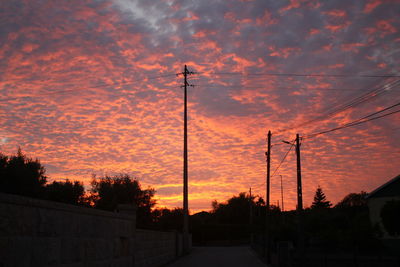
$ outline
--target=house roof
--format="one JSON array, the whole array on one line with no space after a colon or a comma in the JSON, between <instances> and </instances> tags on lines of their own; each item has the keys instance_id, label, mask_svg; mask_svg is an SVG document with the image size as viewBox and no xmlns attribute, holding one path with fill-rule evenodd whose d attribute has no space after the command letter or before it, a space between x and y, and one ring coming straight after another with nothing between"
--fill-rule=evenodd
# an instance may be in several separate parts
<instances>
[{"instance_id":1,"label":"house roof","mask_svg":"<svg viewBox=\"0 0 400 267\"><path fill-rule=\"evenodd\" d=\"M380 197L396 196L400 196L400 175L398 175L384 184L374 190L370 193L368 194L367 198Z\"/></svg>"}]
</instances>

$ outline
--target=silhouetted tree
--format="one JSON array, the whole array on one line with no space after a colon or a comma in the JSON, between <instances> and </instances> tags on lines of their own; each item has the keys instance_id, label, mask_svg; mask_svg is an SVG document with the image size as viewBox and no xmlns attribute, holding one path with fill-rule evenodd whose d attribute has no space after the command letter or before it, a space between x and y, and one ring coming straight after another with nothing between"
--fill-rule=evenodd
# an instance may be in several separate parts
<instances>
[{"instance_id":1,"label":"silhouetted tree","mask_svg":"<svg viewBox=\"0 0 400 267\"><path fill-rule=\"evenodd\" d=\"M382 223L385 229L391 236L395 236L395 237L400 235L400 200L392 200L387 202L386 202L382 209L380 213L380 215L382 219Z\"/></svg>"},{"instance_id":2,"label":"silhouetted tree","mask_svg":"<svg viewBox=\"0 0 400 267\"><path fill-rule=\"evenodd\" d=\"M367 203L366 196L367 198L367 193L363 191L359 192L361 193L351 193L344 197L341 201L337 203L336 208L343 208L362 207L367 207Z\"/></svg>"},{"instance_id":3,"label":"silhouetted tree","mask_svg":"<svg viewBox=\"0 0 400 267\"><path fill-rule=\"evenodd\" d=\"M0 155L0 177L4 177L6 168L8 164L8 158L7 156L2 154L1 152Z\"/></svg>"},{"instance_id":4,"label":"silhouetted tree","mask_svg":"<svg viewBox=\"0 0 400 267\"><path fill-rule=\"evenodd\" d=\"M364 198L365 192L360 193L353 193L349 194L332 209L326 208L316 208L306 209L304 213L304 227L309 245L328 250L337 249L350 250L357 246L359 250L371 251L380 249L380 245L379 241L375 236L378 232L377 228L370 224L369 211ZM321 193L317 199L326 201L326 198L321 197Z\"/></svg>"},{"instance_id":5,"label":"silhouetted tree","mask_svg":"<svg viewBox=\"0 0 400 267\"><path fill-rule=\"evenodd\" d=\"M137 204L137 224L141 227L146 227L150 225L152 221L151 214L151 210L156 203L156 202L153 198L156 191L152 188L142 190L139 181L130 177L129 175L118 175L112 177L108 176L98 179L94 177L91 183L92 188L91 189L94 205L97 208L112 211L116 209L118 204Z\"/></svg>"},{"instance_id":6,"label":"silhouetted tree","mask_svg":"<svg viewBox=\"0 0 400 267\"><path fill-rule=\"evenodd\" d=\"M311 207L313 209L329 208L332 206L331 202L326 200L326 197L321 187L318 186L318 187L315 193L314 200Z\"/></svg>"},{"instance_id":7,"label":"silhouetted tree","mask_svg":"<svg viewBox=\"0 0 400 267\"><path fill-rule=\"evenodd\" d=\"M263 198L262 197L258 197L258 199L255 203L256 206L259 207L265 206L265 202Z\"/></svg>"},{"instance_id":8,"label":"silhouetted tree","mask_svg":"<svg viewBox=\"0 0 400 267\"><path fill-rule=\"evenodd\" d=\"M223 223L241 224L245 224L249 222L250 206L255 206L254 200L256 196L250 196L243 192L238 195L239 196L234 196L228 199L226 203L218 203L215 199L212 203L213 210L212 211L215 215L218 222Z\"/></svg>"},{"instance_id":9,"label":"silhouetted tree","mask_svg":"<svg viewBox=\"0 0 400 267\"><path fill-rule=\"evenodd\" d=\"M34 160L25 156L19 147L17 154L9 157L8 157L0 153L0 191L6 193L23 195L33 197L42 197L44 185L46 182L47 177L45 175L46 170L41 164L38 159Z\"/></svg>"},{"instance_id":10,"label":"silhouetted tree","mask_svg":"<svg viewBox=\"0 0 400 267\"><path fill-rule=\"evenodd\" d=\"M168 209L166 208L163 208L159 209L155 209L152 211L153 221L158 229L167 230L181 230L183 227L183 209L181 208Z\"/></svg>"},{"instance_id":11,"label":"silhouetted tree","mask_svg":"<svg viewBox=\"0 0 400 267\"><path fill-rule=\"evenodd\" d=\"M46 194L45 195L48 200L66 203L71 204L84 204L85 202L84 196L85 190L82 183L78 181L72 182L68 180L64 182L59 182L55 181L52 183L46 185L45 190Z\"/></svg>"}]
</instances>

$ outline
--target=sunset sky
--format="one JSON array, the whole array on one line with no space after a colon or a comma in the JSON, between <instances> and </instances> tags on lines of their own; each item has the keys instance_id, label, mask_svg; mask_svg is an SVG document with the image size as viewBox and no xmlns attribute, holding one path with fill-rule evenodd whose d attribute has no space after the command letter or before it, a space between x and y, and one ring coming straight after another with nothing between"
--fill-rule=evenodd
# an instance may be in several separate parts
<instances>
[{"instance_id":1,"label":"sunset sky","mask_svg":"<svg viewBox=\"0 0 400 267\"><path fill-rule=\"evenodd\" d=\"M265 158L267 131L272 130L272 173L276 169L290 146L280 141L293 140L297 132L302 136L334 128L400 102L400 1L329 1L203 0L199 1L165 0L154 1L136 0L9 0L0 2L0 151L7 155L16 153L18 146L29 156L40 159L51 181L64 179L81 180L88 186L93 174L99 176L123 173L137 177L144 187L155 187L159 206L182 207L183 101L182 76L176 76L186 64L195 74L189 77L189 116L189 206L192 212L211 209L211 200L223 201L252 187L253 194L265 196L266 163ZM335 203L351 192L370 191L400 173L400 112L377 120L303 140L301 148L303 179L304 206L310 206L317 185L322 187L328 199ZM296 159L293 148L285 161L271 179L271 203L280 200L280 174L283 178L286 209L294 209L296 202ZM362 103L354 102L360 95Z\"/></svg>"}]
</instances>

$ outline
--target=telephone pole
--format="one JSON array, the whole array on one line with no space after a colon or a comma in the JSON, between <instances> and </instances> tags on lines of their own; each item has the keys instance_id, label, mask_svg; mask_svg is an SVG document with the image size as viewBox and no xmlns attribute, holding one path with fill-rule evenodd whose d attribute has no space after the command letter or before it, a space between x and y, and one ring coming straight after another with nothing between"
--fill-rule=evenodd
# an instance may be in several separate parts
<instances>
[{"instance_id":1,"label":"telephone pole","mask_svg":"<svg viewBox=\"0 0 400 267\"><path fill-rule=\"evenodd\" d=\"M187 76L195 73L189 72L185 64L184 69L185 70L181 73L184 78L184 85L182 86L184 89L184 134L183 169L183 247L184 253L189 253L189 222L188 199L188 151L187 128L187 87L191 85L187 81Z\"/></svg>"},{"instance_id":2,"label":"telephone pole","mask_svg":"<svg viewBox=\"0 0 400 267\"><path fill-rule=\"evenodd\" d=\"M296 134L296 142L297 174L297 201L298 201L297 205L298 227L298 243L297 245L298 249L298 253L300 264L304 263L303 262L304 246L304 239L302 213L303 209L302 192L302 183L301 170L300 149L300 144L301 146L299 134Z\"/></svg>"},{"instance_id":3,"label":"telephone pole","mask_svg":"<svg viewBox=\"0 0 400 267\"><path fill-rule=\"evenodd\" d=\"M268 131L267 142L267 150L266 154L267 160L267 167L266 188L266 214L265 218L266 222L266 237L265 243L266 241L266 256L267 264L271 262L270 243L270 230L269 223L270 203L270 169L271 149L271 135L272 137L271 131Z\"/></svg>"},{"instance_id":4,"label":"telephone pole","mask_svg":"<svg viewBox=\"0 0 400 267\"><path fill-rule=\"evenodd\" d=\"M283 213L284 209L284 203L283 190L283 186L282 175L278 175L280 176L281 188L281 206L282 206L281 210Z\"/></svg>"},{"instance_id":5,"label":"telephone pole","mask_svg":"<svg viewBox=\"0 0 400 267\"><path fill-rule=\"evenodd\" d=\"M249 222L251 228L253 224L253 208L252 193L251 187L250 186L249 193Z\"/></svg>"},{"instance_id":6,"label":"telephone pole","mask_svg":"<svg viewBox=\"0 0 400 267\"><path fill-rule=\"evenodd\" d=\"M271 147L271 131L268 131L267 146L267 154L266 152L267 160L267 169L266 194L266 207L268 213L270 206L270 165Z\"/></svg>"},{"instance_id":7,"label":"telephone pole","mask_svg":"<svg viewBox=\"0 0 400 267\"><path fill-rule=\"evenodd\" d=\"M297 207L297 211L300 212L303 210L302 191L302 183L301 170L300 151L300 141L299 134L296 134L296 147L297 165L297 201L298 199Z\"/></svg>"}]
</instances>

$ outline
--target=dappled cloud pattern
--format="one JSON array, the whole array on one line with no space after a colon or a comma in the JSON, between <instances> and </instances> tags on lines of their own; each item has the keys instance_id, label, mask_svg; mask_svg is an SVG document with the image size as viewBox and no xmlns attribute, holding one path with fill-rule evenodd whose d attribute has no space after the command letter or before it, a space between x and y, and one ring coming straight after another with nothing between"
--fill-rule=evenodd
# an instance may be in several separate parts
<instances>
[{"instance_id":1,"label":"dappled cloud pattern","mask_svg":"<svg viewBox=\"0 0 400 267\"><path fill-rule=\"evenodd\" d=\"M51 1L14 0L0 2L0 146L3 153L15 153L19 145L29 156L40 158L51 179L78 179L88 185L92 175L126 173L138 178L143 185L155 187L159 206L176 207L182 204L183 96L181 72L185 63L195 73L188 80L195 87L189 87L189 201L191 211L208 210L213 199L220 201L251 187L256 194L264 197L266 135L268 130L273 132L272 172L288 149L280 140L293 140L296 134L305 135L341 125L398 102L400 98L396 77L363 77L359 75L399 75L400 48L400 3L396 1L266 1L262 0L234 1L190 1L168 0L158 1L120 0ZM368 123L304 140L301 147L305 206L310 206L315 188L319 185L334 204L350 192L369 191L398 174L400 145L399 131L400 115L395 115ZM295 155L291 151L286 161L271 179L271 200L274 204L280 197L280 175L284 176L285 208L295 208ZM346 102L376 88L385 88L384 92L363 103L320 121L298 126L320 115L330 107ZM348 74L348 77L322 76L281 76L261 74L294 74Z\"/></svg>"}]
</instances>

